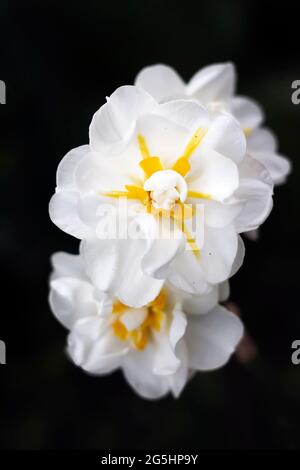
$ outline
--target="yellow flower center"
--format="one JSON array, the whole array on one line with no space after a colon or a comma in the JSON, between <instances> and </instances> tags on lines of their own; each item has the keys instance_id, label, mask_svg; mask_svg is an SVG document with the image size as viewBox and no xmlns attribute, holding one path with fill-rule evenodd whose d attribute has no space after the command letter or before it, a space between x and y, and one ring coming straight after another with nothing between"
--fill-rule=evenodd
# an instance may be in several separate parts
<instances>
[{"instance_id":1,"label":"yellow flower center","mask_svg":"<svg viewBox=\"0 0 300 470\"><path fill-rule=\"evenodd\" d=\"M145 314L142 323L136 328L129 328L125 325L126 321L124 321L124 315L134 315L137 310L138 310L140 314L141 309L133 309L125 305L118 301L114 303L112 314L117 317L112 324L114 334L122 341L129 341L134 348L138 350L144 350L152 336L153 332L161 332L162 324L166 316L165 310L166 300L166 295L165 290L162 290L156 299L143 308Z\"/></svg>"},{"instance_id":2,"label":"yellow flower center","mask_svg":"<svg viewBox=\"0 0 300 470\"><path fill-rule=\"evenodd\" d=\"M132 200L138 200L144 204L147 212L157 216L170 217L176 220L181 230L185 233L187 241L192 249L197 258L200 253L195 241L186 227L184 221L194 216L194 210L192 206L184 203L186 198L211 199L210 195L194 191L189 191L187 183L185 179L190 170L189 158L200 144L206 132L204 128L199 128L193 135L182 154L170 169L166 169L158 156L151 156L145 137L140 134L137 137L139 147L142 158L139 164L144 173L144 184L140 186L135 184L131 185L125 185L125 190L117 191L112 191L104 194L108 197L117 198L126 198ZM153 190L146 185L151 179L157 179L159 173L168 173L177 174L177 185L171 185L165 189L161 189L157 188ZM184 197L180 196L184 193ZM181 190L178 186L181 185Z\"/></svg>"}]
</instances>

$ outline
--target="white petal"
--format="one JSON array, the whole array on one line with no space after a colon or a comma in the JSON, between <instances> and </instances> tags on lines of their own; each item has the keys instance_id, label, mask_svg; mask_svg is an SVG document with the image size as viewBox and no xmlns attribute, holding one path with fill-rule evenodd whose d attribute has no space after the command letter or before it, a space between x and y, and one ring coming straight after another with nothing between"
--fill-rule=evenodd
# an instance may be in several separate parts
<instances>
[{"instance_id":1,"label":"white petal","mask_svg":"<svg viewBox=\"0 0 300 470\"><path fill-rule=\"evenodd\" d=\"M93 239L82 241L80 248L86 271L88 275L95 287L102 291L108 291L111 287L114 280L117 275L118 266L117 261L117 252L116 241L110 240L102 240L94 238Z\"/></svg>"},{"instance_id":2,"label":"white petal","mask_svg":"<svg viewBox=\"0 0 300 470\"><path fill-rule=\"evenodd\" d=\"M233 225L232 224L221 229L217 229L208 227L205 228L205 242L200 254L200 262L207 281L213 284L225 281L230 275L231 271L238 249L238 236Z\"/></svg>"},{"instance_id":3,"label":"white petal","mask_svg":"<svg viewBox=\"0 0 300 470\"><path fill-rule=\"evenodd\" d=\"M205 135L199 148L204 154L207 150L212 149L237 163L241 162L245 156L246 152L246 139L243 131L241 127L235 119L228 115L220 115L213 120L211 125Z\"/></svg>"},{"instance_id":4,"label":"white petal","mask_svg":"<svg viewBox=\"0 0 300 470\"><path fill-rule=\"evenodd\" d=\"M79 193L74 191L58 191L51 198L49 206L49 214L52 222L65 232L77 238L81 239L86 238L91 235L91 229L81 219L78 212Z\"/></svg>"},{"instance_id":5,"label":"white petal","mask_svg":"<svg viewBox=\"0 0 300 470\"><path fill-rule=\"evenodd\" d=\"M247 180L242 180L239 190L237 194L240 199L244 199L244 205L242 210L234 223L238 233L248 232L256 229L264 222L271 212L273 205L273 201L272 197L273 193L272 189L267 185L258 180L251 179Z\"/></svg>"},{"instance_id":6,"label":"white petal","mask_svg":"<svg viewBox=\"0 0 300 470\"><path fill-rule=\"evenodd\" d=\"M205 224L213 228L221 228L230 224L233 223L240 213L243 207L242 202L227 202L221 203L217 201L202 200L205 205Z\"/></svg>"},{"instance_id":7,"label":"white petal","mask_svg":"<svg viewBox=\"0 0 300 470\"><path fill-rule=\"evenodd\" d=\"M242 184L242 180L255 179L263 182L271 188L273 187L273 182L269 172L266 168L255 159L251 155L247 154L244 160L239 166L240 184Z\"/></svg>"},{"instance_id":8,"label":"white petal","mask_svg":"<svg viewBox=\"0 0 300 470\"><path fill-rule=\"evenodd\" d=\"M128 348L127 344L120 341L108 330L105 329L103 324L99 318L87 319L81 321L76 324L76 329L70 335L68 339L68 352L75 364L81 367L88 372L94 374L105 374L111 372L120 366L123 358L128 352ZM102 328L102 334L99 333Z\"/></svg>"},{"instance_id":9,"label":"white petal","mask_svg":"<svg viewBox=\"0 0 300 470\"><path fill-rule=\"evenodd\" d=\"M93 298L93 287L89 283L73 278L60 278L51 281L50 286L51 290L50 291L49 300L50 306L55 316L66 328L71 329L74 323L78 318L91 315L96 315L97 311L97 306Z\"/></svg>"},{"instance_id":10,"label":"white petal","mask_svg":"<svg viewBox=\"0 0 300 470\"><path fill-rule=\"evenodd\" d=\"M167 169L171 167L171 166L181 155L182 150L189 134L187 129L164 117L156 114L141 117L138 122L138 133L144 137L147 143L149 150L151 156L158 156Z\"/></svg>"},{"instance_id":11,"label":"white petal","mask_svg":"<svg viewBox=\"0 0 300 470\"><path fill-rule=\"evenodd\" d=\"M224 302L229 299L230 293L230 285L228 280L220 284L219 284L218 288L219 292L219 300L220 302ZM238 248L238 252L239 254L239 250Z\"/></svg>"},{"instance_id":12,"label":"white petal","mask_svg":"<svg viewBox=\"0 0 300 470\"><path fill-rule=\"evenodd\" d=\"M230 159L211 149L207 149L205 153L193 157L193 163L191 179L188 179L188 184L189 190L207 194L213 199L218 201L222 201L231 195L237 188L239 184L239 180L238 169L235 163Z\"/></svg>"},{"instance_id":13,"label":"white petal","mask_svg":"<svg viewBox=\"0 0 300 470\"><path fill-rule=\"evenodd\" d=\"M263 112L260 106L254 100L241 96L232 98L230 102L231 107L231 111L235 118L236 118L243 129L252 130L259 126L262 122L264 118Z\"/></svg>"},{"instance_id":14,"label":"white petal","mask_svg":"<svg viewBox=\"0 0 300 470\"><path fill-rule=\"evenodd\" d=\"M159 293L163 284L162 280L153 279L142 272L141 265L143 257L147 251L148 241L143 239L96 240L89 240L83 243L83 253L88 274L99 289L105 291L109 290L115 293L122 303L129 306L138 308L152 301Z\"/></svg>"},{"instance_id":15,"label":"white petal","mask_svg":"<svg viewBox=\"0 0 300 470\"><path fill-rule=\"evenodd\" d=\"M256 129L251 133L247 139L247 148L250 155L260 162L269 172L275 184L280 184L285 182L287 176L291 170L291 165L288 159L282 156L277 153L278 144L277 139L274 133L268 129L263 128L261 129Z\"/></svg>"},{"instance_id":16,"label":"white petal","mask_svg":"<svg viewBox=\"0 0 300 470\"><path fill-rule=\"evenodd\" d=\"M147 316L147 309L145 308L141 308L139 309L128 309L121 315L119 319L124 325L128 331L132 331L132 330L136 329L143 323Z\"/></svg>"},{"instance_id":17,"label":"white petal","mask_svg":"<svg viewBox=\"0 0 300 470\"><path fill-rule=\"evenodd\" d=\"M291 164L289 160L285 157L275 153L268 153L266 152L252 151L251 156L263 165L270 173L272 179L276 185L283 184L286 180L287 177L291 171Z\"/></svg>"},{"instance_id":18,"label":"white petal","mask_svg":"<svg viewBox=\"0 0 300 470\"><path fill-rule=\"evenodd\" d=\"M175 70L168 66L161 64L146 67L138 74L135 81L135 85L143 89L153 96L156 101L161 102L185 96L185 84Z\"/></svg>"},{"instance_id":19,"label":"white petal","mask_svg":"<svg viewBox=\"0 0 300 470\"><path fill-rule=\"evenodd\" d=\"M124 86L119 88L112 94L107 103L102 106L94 115L90 127L90 143L91 147L95 152L99 152L108 156L116 155L125 149L133 134L135 129L137 119L142 115L150 113L156 108L157 104L149 94L139 88L132 86Z\"/></svg>"},{"instance_id":20,"label":"white petal","mask_svg":"<svg viewBox=\"0 0 300 470\"><path fill-rule=\"evenodd\" d=\"M189 378L188 355L186 345L183 339L179 341L176 350L176 354L180 361L180 365L175 374L172 375L166 378L168 381L172 392L175 398L178 398L183 390Z\"/></svg>"},{"instance_id":21,"label":"white petal","mask_svg":"<svg viewBox=\"0 0 300 470\"><path fill-rule=\"evenodd\" d=\"M100 154L90 153L77 165L75 172L75 180L77 188L82 193L88 193L92 191L97 193L104 192L110 192L114 190L124 190L126 184L133 184L130 175L135 176L140 174L138 165L141 158L136 142L131 142L124 152L120 153L120 155L109 158Z\"/></svg>"},{"instance_id":22,"label":"white petal","mask_svg":"<svg viewBox=\"0 0 300 470\"><path fill-rule=\"evenodd\" d=\"M95 316L88 316L90 317L80 319L75 323L72 331L83 337L91 345L101 339L107 337L109 337L109 333L111 329L110 325L106 318Z\"/></svg>"},{"instance_id":23,"label":"white petal","mask_svg":"<svg viewBox=\"0 0 300 470\"><path fill-rule=\"evenodd\" d=\"M217 305L219 298L219 291L217 286L211 286L209 292L201 295L194 295L186 297L183 301L183 309L186 314L199 315L206 314L210 311Z\"/></svg>"},{"instance_id":24,"label":"white petal","mask_svg":"<svg viewBox=\"0 0 300 470\"><path fill-rule=\"evenodd\" d=\"M191 316L188 323L186 335L186 342L188 349L190 367L199 370L210 370L218 368L226 364L242 337L243 333L243 327L241 322L238 317L221 306L217 306L213 311L206 315Z\"/></svg>"},{"instance_id":25,"label":"white petal","mask_svg":"<svg viewBox=\"0 0 300 470\"><path fill-rule=\"evenodd\" d=\"M70 190L74 190L74 176L75 170L79 163L89 154L90 150L88 145L85 145L78 147L69 151L61 161L58 166L57 173L57 187L60 189Z\"/></svg>"},{"instance_id":26,"label":"white petal","mask_svg":"<svg viewBox=\"0 0 300 470\"><path fill-rule=\"evenodd\" d=\"M86 281L87 279L82 263L82 259L79 255L75 255L63 252L56 252L51 257L51 264L54 270L51 278L54 279L62 277L73 277L77 279L84 280Z\"/></svg>"},{"instance_id":27,"label":"white petal","mask_svg":"<svg viewBox=\"0 0 300 470\"><path fill-rule=\"evenodd\" d=\"M167 394L170 390L168 381L166 377L155 375L153 372L153 368L154 352L152 344L148 344L146 348L142 351L131 351L126 357L123 363L123 369L125 377L129 383L138 394L147 399L156 399L161 398Z\"/></svg>"},{"instance_id":28,"label":"white petal","mask_svg":"<svg viewBox=\"0 0 300 470\"><path fill-rule=\"evenodd\" d=\"M170 271L170 264L183 250L185 246L185 238L181 230L170 226L172 219L158 219L155 223L160 223L159 229L161 232L161 237L153 239L147 253L144 255L141 266L144 273L157 279L166 279Z\"/></svg>"},{"instance_id":29,"label":"white petal","mask_svg":"<svg viewBox=\"0 0 300 470\"><path fill-rule=\"evenodd\" d=\"M233 64L229 63L224 63L222 64L216 64L205 67L199 70L191 79L187 86L187 92L188 96L191 96L200 101L201 103L206 104L213 101L222 101L232 96L235 88L235 72Z\"/></svg>"},{"instance_id":30,"label":"white petal","mask_svg":"<svg viewBox=\"0 0 300 470\"><path fill-rule=\"evenodd\" d=\"M207 282L201 264L193 252L188 250L185 250L175 258L171 264L170 268L170 272L168 277L168 281L176 288L183 291L190 293L197 294L201 294L207 290Z\"/></svg>"},{"instance_id":31,"label":"white petal","mask_svg":"<svg viewBox=\"0 0 300 470\"><path fill-rule=\"evenodd\" d=\"M154 172L145 182L144 187L145 191L153 191L158 190L165 191L180 184L180 180L184 178L180 174L173 170L162 170Z\"/></svg>"},{"instance_id":32,"label":"white petal","mask_svg":"<svg viewBox=\"0 0 300 470\"><path fill-rule=\"evenodd\" d=\"M176 305L173 311L172 316L172 322L171 322L169 334L170 344L174 352L175 352L177 344L181 339L184 336L187 324L187 320L185 315L182 310L180 305Z\"/></svg>"},{"instance_id":33,"label":"white petal","mask_svg":"<svg viewBox=\"0 0 300 470\"><path fill-rule=\"evenodd\" d=\"M81 220L89 227L90 227L91 233L95 233L98 224L101 218L101 215L105 214L104 207L112 211L115 209L110 206L110 200L95 193L87 193L86 195L82 195L78 201L77 208L78 214Z\"/></svg>"},{"instance_id":34,"label":"white petal","mask_svg":"<svg viewBox=\"0 0 300 470\"><path fill-rule=\"evenodd\" d=\"M232 276L239 270L243 263L245 255L245 248L244 243L241 237L242 236L238 236L238 246L237 251L231 270L230 277ZM222 291L219 300L222 301L227 300L226 298L222 298L222 293ZM226 290L223 294L224 295L226 296ZM229 291L227 291L228 293L227 298L229 294Z\"/></svg>"},{"instance_id":35,"label":"white petal","mask_svg":"<svg viewBox=\"0 0 300 470\"><path fill-rule=\"evenodd\" d=\"M247 148L250 154L254 151L264 151L270 153L276 153L278 145L277 139L274 133L270 130L266 128L259 128L253 130L247 138Z\"/></svg>"},{"instance_id":36,"label":"white petal","mask_svg":"<svg viewBox=\"0 0 300 470\"><path fill-rule=\"evenodd\" d=\"M127 305L138 308L150 302L156 298L162 288L164 281L152 278L144 273L141 268L142 260L146 252L146 240L120 240L118 243L118 276L115 281L115 289L120 300Z\"/></svg>"},{"instance_id":37,"label":"white petal","mask_svg":"<svg viewBox=\"0 0 300 470\"><path fill-rule=\"evenodd\" d=\"M235 221L236 228L239 233L256 229L268 216L272 208L273 183L269 173L258 161L247 155L247 156L240 166L240 184L238 189L234 195L234 199L243 203L243 208Z\"/></svg>"},{"instance_id":38,"label":"white petal","mask_svg":"<svg viewBox=\"0 0 300 470\"><path fill-rule=\"evenodd\" d=\"M220 229L205 227L204 244L200 251L200 258L196 257L193 251L187 249L177 256L171 264L168 280L172 285L186 292L194 294L203 294L207 289L207 283L213 284L222 282L227 279L231 274L232 267L237 255L238 247L238 236L235 228L232 224Z\"/></svg>"},{"instance_id":39,"label":"white petal","mask_svg":"<svg viewBox=\"0 0 300 470\"><path fill-rule=\"evenodd\" d=\"M206 128L209 124L209 114L207 110L203 106L198 103L194 101L184 100L174 100L163 104L159 107L159 111L162 116L171 121L179 126L183 127L190 132L194 133L199 127Z\"/></svg>"},{"instance_id":40,"label":"white petal","mask_svg":"<svg viewBox=\"0 0 300 470\"><path fill-rule=\"evenodd\" d=\"M164 337L158 339L157 341L153 364L153 374L161 376L169 376L175 373L178 369L180 365L180 360L176 356L167 338L164 334Z\"/></svg>"}]
</instances>

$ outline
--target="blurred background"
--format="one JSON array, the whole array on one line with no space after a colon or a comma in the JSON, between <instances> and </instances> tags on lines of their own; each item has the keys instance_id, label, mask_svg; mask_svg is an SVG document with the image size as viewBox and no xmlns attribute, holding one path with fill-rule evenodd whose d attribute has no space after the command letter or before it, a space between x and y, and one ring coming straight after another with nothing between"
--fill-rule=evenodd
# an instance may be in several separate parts
<instances>
[{"instance_id":1,"label":"blurred background","mask_svg":"<svg viewBox=\"0 0 300 470\"><path fill-rule=\"evenodd\" d=\"M300 314L298 304L300 177L298 164L300 107L291 103L291 83L300 78L299 43L299 19L293 2L187 1L105 1L99 0L29 1L0 0L0 77L7 85L7 104L0 106L0 248L1 296L0 337L7 345L7 366L0 366L0 447L7 449L158 449L279 448L300 449L300 367L291 364L292 342L300 337ZM77 241L59 230L48 219L48 202L54 190L57 164L68 150L88 142L88 128L92 115L118 86L132 83L137 72L144 66L159 62L170 64L187 80L201 66L228 60L235 62L239 74L238 91L257 99L264 107L268 124L279 136L281 153L288 155L294 164L293 172L285 186L276 188L274 210L262 229L259 242L247 242L246 263L232 281L232 300L239 306L256 354L239 354L221 371L197 375L188 385L178 401L170 397L157 402L149 402L136 397L119 372L103 378L90 378L70 363L64 352L66 332L53 317L47 303L50 254L58 250L78 252Z\"/></svg>"}]
</instances>

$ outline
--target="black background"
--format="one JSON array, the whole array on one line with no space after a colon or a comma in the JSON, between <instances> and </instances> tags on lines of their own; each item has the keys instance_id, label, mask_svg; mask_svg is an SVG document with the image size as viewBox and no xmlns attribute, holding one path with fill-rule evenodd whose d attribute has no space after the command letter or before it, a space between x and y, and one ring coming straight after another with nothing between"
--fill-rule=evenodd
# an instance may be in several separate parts
<instances>
[{"instance_id":1,"label":"black background","mask_svg":"<svg viewBox=\"0 0 300 470\"><path fill-rule=\"evenodd\" d=\"M291 342L300 338L300 314L298 305L299 277L299 139L300 107L291 103L291 82L300 78L299 47L299 17L295 2L217 1L134 1L104 2L100 0L84 1L35 1L19 2L0 0L0 77L7 85L7 104L0 107L0 245L1 295L0 338L7 344L7 366L0 366L0 448L13 449L97 449L194 448L199 449L232 448L300 448L300 368L291 364ZM232 282L232 298L240 306L245 324L260 352L254 362L244 365L233 359L227 367L217 372L196 375L177 402L170 397L157 402L148 402L137 397L127 385L120 372L104 378L90 378L70 363L64 352L66 331L54 320L47 303L50 254L58 250L77 251L79 243L50 224L47 205L54 190L57 164L68 150L88 141L88 126L92 115L117 86L132 83L137 72L146 65L162 62L172 65L187 79L201 66L227 60L235 61L239 74L239 92L256 98L265 108L268 124L279 135L281 152L289 156L295 166L286 186L276 188L274 210L264 225L258 243L248 242L245 263Z\"/></svg>"}]
</instances>

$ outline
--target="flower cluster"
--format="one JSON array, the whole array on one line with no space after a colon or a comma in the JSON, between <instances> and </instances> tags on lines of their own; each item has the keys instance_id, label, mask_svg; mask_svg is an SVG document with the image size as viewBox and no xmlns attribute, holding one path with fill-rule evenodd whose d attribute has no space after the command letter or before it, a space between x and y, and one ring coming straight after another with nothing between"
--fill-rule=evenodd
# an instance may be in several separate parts
<instances>
[{"instance_id":1,"label":"flower cluster","mask_svg":"<svg viewBox=\"0 0 300 470\"><path fill-rule=\"evenodd\" d=\"M270 131L262 127L263 115L258 105L248 98L235 96L235 72L232 64L218 64L201 69L186 85L174 70L162 64L146 68L139 73L134 86L121 86L93 116L89 131L89 144L71 150L58 165L56 191L50 202L50 217L59 228L81 240L79 256L56 253L52 258L53 271L50 283L50 305L55 315L69 331L68 352L73 361L89 373L102 375L121 367L127 380L140 395L149 398L159 398L170 392L177 397L194 371L215 369L226 363L241 339L243 332L241 321L221 304L229 295L228 279L241 267L244 256L244 245L240 234L255 232L271 212L273 186L284 181L289 171L289 161L277 153L276 139Z\"/></svg>"}]
</instances>

